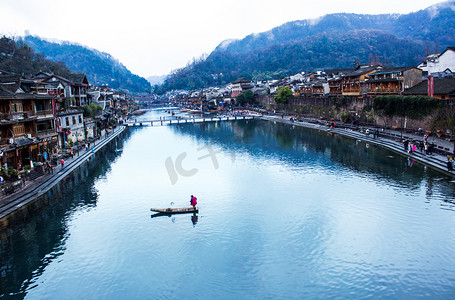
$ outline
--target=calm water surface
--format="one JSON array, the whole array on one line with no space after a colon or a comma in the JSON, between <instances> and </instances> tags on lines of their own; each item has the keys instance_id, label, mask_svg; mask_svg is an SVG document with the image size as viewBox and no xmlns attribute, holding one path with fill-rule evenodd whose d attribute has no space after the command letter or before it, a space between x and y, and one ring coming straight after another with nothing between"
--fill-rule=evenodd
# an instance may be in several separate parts
<instances>
[{"instance_id":1,"label":"calm water surface","mask_svg":"<svg viewBox=\"0 0 455 300\"><path fill-rule=\"evenodd\" d=\"M175 126L131 129L67 178L47 195L49 204L39 212L32 214L24 223L0 232L0 298L55 299L231 299L313 299L340 298L453 299L455 292L455 184L451 179L395 154L371 145L320 132L261 121L237 121ZM188 206L191 193L198 197L200 214L152 217L151 207ZM162 111L153 111L141 117L147 119L168 115Z\"/></svg>"}]
</instances>

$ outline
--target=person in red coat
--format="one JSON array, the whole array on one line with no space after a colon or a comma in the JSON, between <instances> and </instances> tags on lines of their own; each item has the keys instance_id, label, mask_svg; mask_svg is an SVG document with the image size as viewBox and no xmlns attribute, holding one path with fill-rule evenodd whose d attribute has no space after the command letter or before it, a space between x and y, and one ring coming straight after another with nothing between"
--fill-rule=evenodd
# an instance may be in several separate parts
<instances>
[{"instance_id":1,"label":"person in red coat","mask_svg":"<svg viewBox=\"0 0 455 300\"><path fill-rule=\"evenodd\" d=\"M197 198L192 195L191 194L191 198L190 203L193 207L195 210L197 203Z\"/></svg>"}]
</instances>

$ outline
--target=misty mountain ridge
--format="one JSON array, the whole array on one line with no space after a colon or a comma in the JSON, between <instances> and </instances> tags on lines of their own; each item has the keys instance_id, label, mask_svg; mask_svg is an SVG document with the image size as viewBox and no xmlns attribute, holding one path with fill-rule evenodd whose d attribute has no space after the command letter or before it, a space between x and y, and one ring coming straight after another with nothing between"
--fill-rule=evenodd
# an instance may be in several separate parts
<instances>
[{"instance_id":1,"label":"misty mountain ridge","mask_svg":"<svg viewBox=\"0 0 455 300\"><path fill-rule=\"evenodd\" d=\"M160 90L198 88L229 83L240 77L256 80L272 79L305 71L339 68L351 68L356 64L369 64L373 59L387 66L417 66L428 54L442 51L449 46L455 46L455 1L451 0L434 5L423 10L407 14L387 14L373 15L346 13L329 14L316 19L302 20L289 22L265 32L251 34L242 39L226 40L220 43L211 54L204 58L196 60L185 67L175 71L169 76Z\"/></svg>"},{"instance_id":2,"label":"misty mountain ridge","mask_svg":"<svg viewBox=\"0 0 455 300\"><path fill-rule=\"evenodd\" d=\"M150 76L146 78L150 83L152 85L158 85L163 84L168 75L160 75L156 76Z\"/></svg>"},{"instance_id":3,"label":"misty mountain ridge","mask_svg":"<svg viewBox=\"0 0 455 300\"><path fill-rule=\"evenodd\" d=\"M22 38L23 42L33 48L36 52L44 54L46 58L56 62L64 62L72 71L77 72L85 73L90 83L97 85L108 85L112 88L132 92L143 92L151 89L150 83L145 79L137 75L131 73L120 61L109 54L79 44L66 41L61 41L46 39L36 36L27 35Z\"/></svg>"},{"instance_id":4,"label":"misty mountain ridge","mask_svg":"<svg viewBox=\"0 0 455 300\"><path fill-rule=\"evenodd\" d=\"M408 38L417 37L425 41L434 42L435 38L434 33L434 29L443 29L452 31L448 40L443 38L441 42L445 47L454 42L455 21L447 18L454 15L455 9L455 1L451 0L437 4L420 11L408 14L387 14L371 15L347 13L338 13L325 15L321 17L313 19L293 21L284 24L262 33L254 33L249 35L242 39L233 39L222 42L214 51L244 52L265 47L279 43L284 43L300 39L322 33L335 33L342 34L354 30L381 30L386 32L393 33L402 38ZM439 28L430 28L435 25Z\"/></svg>"}]
</instances>

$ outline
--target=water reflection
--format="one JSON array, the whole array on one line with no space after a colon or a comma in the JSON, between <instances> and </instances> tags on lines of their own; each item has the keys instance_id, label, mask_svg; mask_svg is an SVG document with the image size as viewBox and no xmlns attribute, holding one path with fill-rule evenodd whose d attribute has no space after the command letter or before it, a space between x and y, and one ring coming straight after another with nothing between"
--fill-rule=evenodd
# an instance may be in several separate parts
<instances>
[{"instance_id":1,"label":"water reflection","mask_svg":"<svg viewBox=\"0 0 455 300\"><path fill-rule=\"evenodd\" d=\"M112 162L120 157L115 151L115 143L111 142L68 176L36 201L41 204L38 210L29 210L22 220L18 220L7 229L0 232L0 298L11 296L24 297L27 289L36 284L33 279L40 275L47 265L61 255L65 250L65 244L68 237L67 224L75 213L92 209L97 206L98 193L94 186L94 182L103 178L110 169ZM124 139L131 134L126 132L116 139L118 145L122 145Z\"/></svg>"},{"instance_id":2,"label":"water reflection","mask_svg":"<svg viewBox=\"0 0 455 300\"><path fill-rule=\"evenodd\" d=\"M193 213L192 217L191 215L191 220L193 224L193 227L197 224L198 220L198 215L195 213Z\"/></svg>"},{"instance_id":3,"label":"water reflection","mask_svg":"<svg viewBox=\"0 0 455 300\"><path fill-rule=\"evenodd\" d=\"M181 216L182 218L184 214L176 214L160 213L156 213L151 215L151 218L163 217L167 217L171 218L172 222L175 223L175 217L178 215L183 215ZM191 216L191 221L193 225L194 228L198 221L198 219L199 217L197 213L192 213Z\"/></svg>"},{"instance_id":4,"label":"water reflection","mask_svg":"<svg viewBox=\"0 0 455 300\"><path fill-rule=\"evenodd\" d=\"M253 156L267 156L276 157L291 164L306 164L311 165L322 163L321 159L311 153L315 152L327 157L333 162L354 171L361 176L373 176L379 181L383 181L390 184L411 189L418 188L426 171L423 165L417 164L408 164L407 160L399 155L391 156L389 151L374 145L340 136L329 133L297 127L290 129L289 125L278 123L248 120L231 123L222 122L188 125L184 124L173 128L176 133L191 136L204 144L215 144L224 149L228 149L238 152L244 151ZM434 176L438 176L436 172L428 171ZM318 167L334 167L326 165L318 165Z\"/></svg>"}]
</instances>

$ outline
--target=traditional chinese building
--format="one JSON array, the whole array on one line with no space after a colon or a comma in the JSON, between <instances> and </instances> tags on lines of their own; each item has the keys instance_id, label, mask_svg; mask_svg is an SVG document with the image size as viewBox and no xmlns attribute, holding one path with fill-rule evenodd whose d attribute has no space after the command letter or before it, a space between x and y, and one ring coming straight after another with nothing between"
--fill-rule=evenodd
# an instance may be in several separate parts
<instances>
[{"instance_id":1,"label":"traditional chinese building","mask_svg":"<svg viewBox=\"0 0 455 300\"><path fill-rule=\"evenodd\" d=\"M367 76L373 73L382 69L382 66L359 66L353 71L342 76L342 95L344 96L359 97L363 97L367 95L366 80Z\"/></svg>"},{"instance_id":2,"label":"traditional chinese building","mask_svg":"<svg viewBox=\"0 0 455 300\"><path fill-rule=\"evenodd\" d=\"M422 70L415 67L400 67L396 68L386 68L378 71L367 76L366 87L367 85L367 94L371 96L400 94L406 90L414 86L422 81Z\"/></svg>"},{"instance_id":3,"label":"traditional chinese building","mask_svg":"<svg viewBox=\"0 0 455 300\"><path fill-rule=\"evenodd\" d=\"M231 97L234 98L236 97L243 92L249 89L252 89L254 85L253 84L251 81L247 80L244 78L240 78L231 83Z\"/></svg>"},{"instance_id":4,"label":"traditional chinese building","mask_svg":"<svg viewBox=\"0 0 455 300\"><path fill-rule=\"evenodd\" d=\"M9 167L20 170L32 161L43 161L51 156L57 149L57 136L55 129L53 105L54 98L50 95L43 93L33 92L33 86L37 83L31 80L22 80L21 75L8 75L6 76L0 76L0 130L1 134L0 143L0 153L2 166ZM36 90L41 90L41 86Z\"/></svg>"},{"instance_id":5,"label":"traditional chinese building","mask_svg":"<svg viewBox=\"0 0 455 300\"><path fill-rule=\"evenodd\" d=\"M414 96L431 96L438 99L455 99L455 78L431 78L431 77L423 81L411 88L403 92L403 95ZM431 85L431 80L434 82Z\"/></svg>"}]
</instances>

